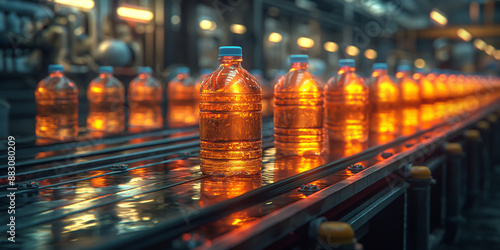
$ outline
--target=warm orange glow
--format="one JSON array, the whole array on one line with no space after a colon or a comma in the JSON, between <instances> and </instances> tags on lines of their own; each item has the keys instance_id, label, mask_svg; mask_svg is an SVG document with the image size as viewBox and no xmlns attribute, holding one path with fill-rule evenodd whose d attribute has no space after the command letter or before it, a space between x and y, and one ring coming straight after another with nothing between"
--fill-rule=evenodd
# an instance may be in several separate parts
<instances>
[{"instance_id":1,"label":"warm orange glow","mask_svg":"<svg viewBox=\"0 0 500 250\"><path fill-rule=\"evenodd\" d=\"M419 115L419 109L415 107L405 107L407 108L403 108L401 114L402 116L400 120L402 122L401 131L401 135L406 136L408 136L418 132L420 122Z\"/></svg>"},{"instance_id":2,"label":"warm orange glow","mask_svg":"<svg viewBox=\"0 0 500 250\"><path fill-rule=\"evenodd\" d=\"M38 138L48 142L71 140L76 139L78 135L78 87L70 80L63 76L62 72L53 72L46 78L40 81L35 91L35 96L37 113L36 118L35 133ZM57 81L59 84L52 84Z\"/></svg>"},{"instance_id":3,"label":"warm orange glow","mask_svg":"<svg viewBox=\"0 0 500 250\"><path fill-rule=\"evenodd\" d=\"M457 31L457 35L462 39L467 42L471 40L472 39L472 35L466 30L462 28L459 28Z\"/></svg>"},{"instance_id":4,"label":"warm orange glow","mask_svg":"<svg viewBox=\"0 0 500 250\"><path fill-rule=\"evenodd\" d=\"M325 42L324 47L325 50L329 52L334 52L338 51L338 47L337 43L329 41L327 42Z\"/></svg>"},{"instance_id":5,"label":"warm orange glow","mask_svg":"<svg viewBox=\"0 0 500 250\"><path fill-rule=\"evenodd\" d=\"M401 101L405 104L414 104L418 105L420 101L420 89L418 85L412 78L407 75L401 74L403 72L398 72L399 84L401 97Z\"/></svg>"},{"instance_id":6,"label":"warm orange glow","mask_svg":"<svg viewBox=\"0 0 500 250\"><path fill-rule=\"evenodd\" d=\"M247 29L246 26L245 26L241 24L232 24L230 27L230 31L233 33L238 34L242 34L246 33Z\"/></svg>"},{"instance_id":7,"label":"warm orange glow","mask_svg":"<svg viewBox=\"0 0 500 250\"><path fill-rule=\"evenodd\" d=\"M299 37L297 41L298 46L304 48L312 48L314 45L315 44L313 39L306 37Z\"/></svg>"},{"instance_id":8,"label":"warm orange glow","mask_svg":"<svg viewBox=\"0 0 500 250\"><path fill-rule=\"evenodd\" d=\"M490 45L487 45L484 50L486 54L487 54L491 56L492 56L495 51L496 51L494 46Z\"/></svg>"},{"instance_id":9,"label":"warm orange glow","mask_svg":"<svg viewBox=\"0 0 500 250\"><path fill-rule=\"evenodd\" d=\"M139 132L156 129L159 129L163 127L163 120L161 103L163 99L163 85L149 74L140 73L139 76L132 80L129 86L128 92L129 110L129 118L128 120L130 132Z\"/></svg>"},{"instance_id":10,"label":"warm orange glow","mask_svg":"<svg viewBox=\"0 0 500 250\"><path fill-rule=\"evenodd\" d=\"M199 120L199 112L194 112L198 110L196 110L195 106L199 105L195 100L194 96L195 86L190 82L185 81L189 79L187 75L179 75L168 83L167 90L168 109L167 116L167 122L170 128L175 128L179 127L192 126L198 124Z\"/></svg>"},{"instance_id":11,"label":"warm orange glow","mask_svg":"<svg viewBox=\"0 0 500 250\"><path fill-rule=\"evenodd\" d=\"M118 16L123 19L132 20L140 22L148 22L152 20L154 16L152 12L148 10L144 9L140 9L139 7L134 7L120 6L122 7L118 7L117 12Z\"/></svg>"},{"instance_id":12,"label":"warm orange glow","mask_svg":"<svg viewBox=\"0 0 500 250\"><path fill-rule=\"evenodd\" d=\"M61 4L67 6L74 7L88 11L92 9L94 6L95 5L93 0L54 0L55 3Z\"/></svg>"},{"instance_id":13,"label":"warm orange glow","mask_svg":"<svg viewBox=\"0 0 500 250\"><path fill-rule=\"evenodd\" d=\"M269 35L268 40L273 43L277 43L281 42L282 38L282 35L279 33L274 32Z\"/></svg>"},{"instance_id":14,"label":"warm orange glow","mask_svg":"<svg viewBox=\"0 0 500 250\"><path fill-rule=\"evenodd\" d=\"M364 56L368 59L373 60L377 58L377 52L375 50L371 49L367 49L366 51L365 49Z\"/></svg>"},{"instance_id":15,"label":"warm orange glow","mask_svg":"<svg viewBox=\"0 0 500 250\"><path fill-rule=\"evenodd\" d=\"M473 42L473 44L477 49L482 50L486 47L487 44L482 40L480 39L475 39Z\"/></svg>"},{"instance_id":16,"label":"warm orange glow","mask_svg":"<svg viewBox=\"0 0 500 250\"><path fill-rule=\"evenodd\" d=\"M324 118L323 97L323 87L310 72L307 71L308 63L292 63L290 71L283 80L278 83L274 89L275 103L274 114L275 136L275 142L277 154L290 155L320 155L324 150L324 145L323 122Z\"/></svg>"},{"instance_id":17,"label":"warm orange glow","mask_svg":"<svg viewBox=\"0 0 500 250\"><path fill-rule=\"evenodd\" d=\"M214 22L209 20L202 20L201 22L200 20L199 27L203 30L215 30L217 26L218 25Z\"/></svg>"},{"instance_id":18,"label":"warm orange glow","mask_svg":"<svg viewBox=\"0 0 500 250\"><path fill-rule=\"evenodd\" d=\"M362 78L354 73L354 68L346 68L340 69L337 77L330 78L325 88L326 113L325 126L327 128L330 141L357 142L366 142L368 135L368 88L365 84Z\"/></svg>"},{"instance_id":19,"label":"warm orange glow","mask_svg":"<svg viewBox=\"0 0 500 250\"><path fill-rule=\"evenodd\" d=\"M220 57L221 66L204 80L200 89L200 123L201 154L200 165L203 173L213 175L240 175L260 173L262 166L262 89L253 76L241 67L241 57Z\"/></svg>"},{"instance_id":20,"label":"warm orange glow","mask_svg":"<svg viewBox=\"0 0 500 250\"><path fill-rule=\"evenodd\" d=\"M426 64L424 60L420 58L417 58L416 60L415 58L414 65L417 68L424 68Z\"/></svg>"},{"instance_id":21,"label":"warm orange glow","mask_svg":"<svg viewBox=\"0 0 500 250\"><path fill-rule=\"evenodd\" d=\"M359 49L356 47L351 45L351 46L346 47L345 52L350 56L357 56L359 53Z\"/></svg>"},{"instance_id":22,"label":"warm orange glow","mask_svg":"<svg viewBox=\"0 0 500 250\"><path fill-rule=\"evenodd\" d=\"M286 156L284 157L280 157L276 158L274 165L274 181L276 182L281 180L301 173L312 169L325 164L325 159L321 156L309 156L305 157L297 156Z\"/></svg>"},{"instance_id":23,"label":"warm orange glow","mask_svg":"<svg viewBox=\"0 0 500 250\"><path fill-rule=\"evenodd\" d=\"M444 15L440 10L434 8L431 12L429 17L437 23L443 26L447 24L448 20L447 19Z\"/></svg>"},{"instance_id":24,"label":"warm orange glow","mask_svg":"<svg viewBox=\"0 0 500 250\"><path fill-rule=\"evenodd\" d=\"M500 50L496 50L493 54L493 55L496 60L500 60Z\"/></svg>"}]
</instances>

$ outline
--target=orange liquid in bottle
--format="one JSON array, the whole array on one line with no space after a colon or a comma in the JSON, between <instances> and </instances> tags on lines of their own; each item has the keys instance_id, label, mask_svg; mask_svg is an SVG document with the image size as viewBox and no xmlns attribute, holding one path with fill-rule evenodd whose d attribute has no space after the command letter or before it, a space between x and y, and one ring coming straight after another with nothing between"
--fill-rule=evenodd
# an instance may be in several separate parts
<instances>
[{"instance_id":1,"label":"orange liquid in bottle","mask_svg":"<svg viewBox=\"0 0 500 250\"><path fill-rule=\"evenodd\" d=\"M263 73L260 69L255 69L250 71L250 72L257 80L261 86L263 95L262 104L262 112L264 117L268 117L273 115L273 90L271 86L269 85L270 83L263 77Z\"/></svg>"},{"instance_id":2,"label":"orange liquid in bottle","mask_svg":"<svg viewBox=\"0 0 500 250\"><path fill-rule=\"evenodd\" d=\"M150 130L159 129L163 127L162 107L161 106L163 98L163 87L161 83L152 76L152 69L149 67L141 67L139 70L139 75L131 81L128 91L129 113L129 117L128 121L129 125L129 131L135 133Z\"/></svg>"},{"instance_id":3,"label":"orange liquid in bottle","mask_svg":"<svg viewBox=\"0 0 500 250\"><path fill-rule=\"evenodd\" d=\"M373 66L372 78L370 79L369 88L370 118L370 147L387 143L395 139L398 133L397 124L397 110L399 103L399 94L397 85L395 84L387 73L387 64L383 63L375 63Z\"/></svg>"},{"instance_id":4,"label":"orange liquid in bottle","mask_svg":"<svg viewBox=\"0 0 500 250\"><path fill-rule=\"evenodd\" d=\"M241 67L241 47L229 46L219 48L219 55L220 67L202 82L200 90L201 101L200 108L201 169L203 173L213 175L243 175L260 173L262 166L262 90L256 79L249 73Z\"/></svg>"},{"instance_id":5,"label":"orange liquid in bottle","mask_svg":"<svg viewBox=\"0 0 500 250\"><path fill-rule=\"evenodd\" d=\"M191 126L199 123L199 113L195 109L195 101L194 97L195 85L192 79L189 75L189 68L183 67L178 68L178 75L168 83L167 92L168 105L167 120L169 127L178 127Z\"/></svg>"},{"instance_id":6,"label":"orange liquid in bottle","mask_svg":"<svg viewBox=\"0 0 500 250\"><path fill-rule=\"evenodd\" d=\"M319 155L324 152L325 147L324 142L324 109L323 105L324 101L323 86L307 69L309 66L307 55L293 55L291 58L291 70L275 85L274 92L275 99L274 118L275 146L278 154L287 155Z\"/></svg>"},{"instance_id":7,"label":"orange liquid in bottle","mask_svg":"<svg viewBox=\"0 0 500 250\"><path fill-rule=\"evenodd\" d=\"M435 89L432 81L423 71L417 69L415 74L413 74L413 78L419 86L420 90L420 97L421 101L420 108L420 120L421 124L420 127L425 130L430 128L435 125L436 119L434 102L435 100Z\"/></svg>"},{"instance_id":8,"label":"orange liquid in bottle","mask_svg":"<svg viewBox=\"0 0 500 250\"><path fill-rule=\"evenodd\" d=\"M64 71L62 65L49 65L49 76L40 81L35 92L35 97L37 106L36 127L36 136L41 139L52 141L69 140L77 138L78 134L78 89L77 85L63 74Z\"/></svg>"},{"instance_id":9,"label":"orange liquid in bottle","mask_svg":"<svg viewBox=\"0 0 500 250\"><path fill-rule=\"evenodd\" d=\"M113 76L113 68L108 66L100 67L100 75L92 80L87 90L87 97L89 104L89 113L87 119L87 128L89 131L91 136L103 136L103 135L123 132L125 128L125 89L123 84Z\"/></svg>"},{"instance_id":10,"label":"orange liquid in bottle","mask_svg":"<svg viewBox=\"0 0 500 250\"><path fill-rule=\"evenodd\" d=\"M449 97L449 91L447 83L446 75L441 73L441 70L433 70L429 75L432 80L433 78L436 95L436 102L435 104L437 119L441 122L445 121L448 117L448 108L447 101Z\"/></svg>"},{"instance_id":11,"label":"orange liquid in bottle","mask_svg":"<svg viewBox=\"0 0 500 250\"><path fill-rule=\"evenodd\" d=\"M355 73L355 65L354 60L348 59L344 59L339 62L340 69L337 75L329 79L325 89L326 113L326 121L325 126L328 131L329 142L349 142L354 144L367 142L368 136L368 94L368 88L361 77Z\"/></svg>"},{"instance_id":12,"label":"orange liquid in bottle","mask_svg":"<svg viewBox=\"0 0 500 250\"><path fill-rule=\"evenodd\" d=\"M400 126L401 130L401 135L406 136L412 135L418 131L420 122L419 120L420 88L416 81L414 81L410 74L410 67L406 66L400 66L396 75L398 80L402 107L401 112Z\"/></svg>"}]
</instances>

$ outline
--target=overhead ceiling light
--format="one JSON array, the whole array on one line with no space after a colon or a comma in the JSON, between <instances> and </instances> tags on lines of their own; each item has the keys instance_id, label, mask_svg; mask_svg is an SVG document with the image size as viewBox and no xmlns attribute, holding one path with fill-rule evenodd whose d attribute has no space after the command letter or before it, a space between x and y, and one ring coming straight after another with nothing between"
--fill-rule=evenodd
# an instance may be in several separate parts
<instances>
[{"instance_id":1,"label":"overhead ceiling light","mask_svg":"<svg viewBox=\"0 0 500 250\"><path fill-rule=\"evenodd\" d=\"M377 58L377 52L375 50L371 49L368 49L364 51L364 56L368 59L373 60Z\"/></svg>"},{"instance_id":2,"label":"overhead ceiling light","mask_svg":"<svg viewBox=\"0 0 500 250\"><path fill-rule=\"evenodd\" d=\"M473 42L473 44L477 49L482 50L485 48L486 44L482 39L475 39Z\"/></svg>"},{"instance_id":3,"label":"overhead ceiling light","mask_svg":"<svg viewBox=\"0 0 500 250\"><path fill-rule=\"evenodd\" d=\"M466 30L462 28L459 28L457 31L457 35L462 39L467 42L471 40L472 39L472 35Z\"/></svg>"},{"instance_id":4,"label":"overhead ceiling light","mask_svg":"<svg viewBox=\"0 0 500 250\"><path fill-rule=\"evenodd\" d=\"M55 3L67 6L74 7L85 10L87 11L92 9L93 8L95 4L93 0L54 0L54 4Z\"/></svg>"},{"instance_id":5,"label":"overhead ceiling light","mask_svg":"<svg viewBox=\"0 0 500 250\"><path fill-rule=\"evenodd\" d=\"M359 53L359 49L356 47L351 45L351 46L346 47L345 52L350 56L357 56Z\"/></svg>"},{"instance_id":6,"label":"overhead ceiling light","mask_svg":"<svg viewBox=\"0 0 500 250\"><path fill-rule=\"evenodd\" d=\"M247 29L246 26L239 24L232 24L230 27L230 31L233 33L238 34L242 34L246 33Z\"/></svg>"},{"instance_id":7,"label":"overhead ceiling light","mask_svg":"<svg viewBox=\"0 0 500 250\"><path fill-rule=\"evenodd\" d=\"M152 20L154 16L152 12L148 10L139 8L139 7L126 6L122 6L117 9L117 13L119 17L123 19L146 23Z\"/></svg>"},{"instance_id":8,"label":"overhead ceiling light","mask_svg":"<svg viewBox=\"0 0 500 250\"><path fill-rule=\"evenodd\" d=\"M277 43L281 42L282 38L282 35L280 33L274 32L269 35L268 40L273 43Z\"/></svg>"},{"instance_id":9,"label":"overhead ceiling light","mask_svg":"<svg viewBox=\"0 0 500 250\"><path fill-rule=\"evenodd\" d=\"M485 49L484 48L485 53L491 56L492 56L495 51L496 51L494 47L495 46L489 45L487 45Z\"/></svg>"},{"instance_id":10,"label":"overhead ceiling light","mask_svg":"<svg viewBox=\"0 0 500 250\"><path fill-rule=\"evenodd\" d=\"M324 49L329 52L334 52L338 51L338 47L337 43L329 41L324 43Z\"/></svg>"},{"instance_id":11,"label":"overhead ceiling light","mask_svg":"<svg viewBox=\"0 0 500 250\"><path fill-rule=\"evenodd\" d=\"M448 21L445 15L439 10L435 8L431 11L430 16L430 18L440 25L444 26L446 25Z\"/></svg>"},{"instance_id":12,"label":"overhead ceiling light","mask_svg":"<svg viewBox=\"0 0 500 250\"><path fill-rule=\"evenodd\" d=\"M424 68L426 64L424 60L420 58L418 58L414 60L414 66L417 68Z\"/></svg>"},{"instance_id":13,"label":"overhead ceiling light","mask_svg":"<svg viewBox=\"0 0 500 250\"><path fill-rule=\"evenodd\" d=\"M217 28L217 24L215 22L208 20L202 20L201 22L200 20L199 27L203 30L210 30L212 31L216 29Z\"/></svg>"},{"instance_id":14,"label":"overhead ceiling light","mask_svg":"<svg viewBox=\"0 0 500 250\"><path fill-rule=\"evenodd\" d=\"M301 47L306 48L310 48L314 46L314 40L310 38L306 37L300 37L299 39L298 37L297 44Z\"/></svg>"}]
</instances>

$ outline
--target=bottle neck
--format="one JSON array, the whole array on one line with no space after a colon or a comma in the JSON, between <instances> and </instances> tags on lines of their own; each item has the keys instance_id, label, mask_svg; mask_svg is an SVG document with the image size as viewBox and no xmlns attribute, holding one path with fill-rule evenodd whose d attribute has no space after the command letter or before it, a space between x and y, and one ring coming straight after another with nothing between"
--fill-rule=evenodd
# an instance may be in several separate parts
<instances>
[{"instance_id":1,"label":"bottle neck","mask_svg":"<svg viewBox=\"0 0 500 250\"><path fill-rule=\"evenodd\" d=\"M151 74L147 72L140 72L138 76L140 79L143 79L151 77Z\"/></svg>"},{"instance_id":2,"label":"bottle neck","mask_svg":"<svg viewBox=\"0 0 500 250\"><path fill-rule=\"evenodd\" d=\"M242 58L241 56L222 56L218 59L221 64L221 66L228 67L232 66L235 67L239 67L241 66Z\"/></svg>"},{"instance_id":3,"label":"bottle neck","mask_svg":"<svg viewBox=\"0 0 500 250\"><path fill-rule=\"evenodd\" d=\"M182 80L186 79L190 76L186 73L180 73L178 74L177 75L177 79Z\"/></svg>"},{"instance_id":4,"label":"bottle neck","mask_svg":"<svg viewBox=\"0 0 500 250\"><path fill-rule=\"evenodd\" d=\"M100 78L108 78L112 77L112 74L109 72L100 72Z\"/></svg>"},{"instance_id":5,"label":"bottle neck","mask_svg":"<svg viewBox=\"0 0 500 250\"><path fill-rule=\"evenodd\" d=\"M387 74L387 70L385 69L375 69L372 73L372 77L376 77L381 75L385 75Z\"/></svg>"},{"instance_id":6,"label":"bottle neck","mask_svg":"<svg viewBox=\"0 0 500 250\"><path fill-rule=\"evenodd\" d=\"M54 71L50 72L49 76L53 78L56 77L62 77L64 75L63 71Z\"/></svg>"},{"instance_id":7,"label":"bottle neck","mask_svg":"<svg viewBox=\"0 0 500 250\"><path fill-rule=\"evenodd\" d=\"M396 73L396 77L399 78L407 77L408 76L410 72L408 71L400 71Z\"/></svg>"},{"instance_id":8,"label":"bottle neck","mask_svg":"<svg viewBox=\"0 0 500 250\"><path fill-rule=\"evenodd\" d=\"M309 66L309 64L305 62L294 62L296 63L291 63L290 66L292 70L304 70L308 68Z\"/></svg>"},{"instance_id":9,"label":"bottle neck","mask_svg":"<svg viewBox=\"0 0 500 250\"><path fill-rule=\"evenodd\" d=\"M339 70L339 74L347 72L353 72L355 71L355 67L349 66L341 66Z\"/></svg>"}]
</instances>

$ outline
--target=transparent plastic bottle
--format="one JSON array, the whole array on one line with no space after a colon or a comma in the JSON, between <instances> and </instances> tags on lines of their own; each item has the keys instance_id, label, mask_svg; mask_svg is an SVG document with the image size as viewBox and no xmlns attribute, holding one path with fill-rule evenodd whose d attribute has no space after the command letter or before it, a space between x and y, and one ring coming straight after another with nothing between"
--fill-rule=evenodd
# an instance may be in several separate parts
<instances>
[{"instance_id":1,"label":"transparent plastic bottle","mask_svg":"<svg viewBox=\"0 0 500 250\"><path fill-rule=\"evenodd\" d=\"M71 140L77 138L78 134L78 96L79 92L76 84L65 76L62 65L49 65L49 76L40 81L35 91L35 98L37 107L36 126L36 135L38 138L57 141L62 140Z\"/></svg>"},{"instance_id":2,"label":"transparent plastic bottle","mask_svg":"<svg viewBox=\"0 0 500 250\"><path fill-rule=\"evenodd\" d=\"M361 143L367 142L368 136L368 112L369 108L368 104L369 92L368 87L362 78L355 73L355 61L352 59L341 59L339 62L339 71L337 75L330 78L325 88L326 116L326 121L325 126L327 130L330 143L337 141L338 142Z\"/></svg>"},{"instance_id":3,"label":"transparent plastic bottle","mask_svg":"<svg viewBox=\"0 0 500 250\"><path fill-rule=\"evenodd\" d=\"M425 130L430 128L435 125L436 119L435 108L434 104L435 100L435 89L433 83L425 73L422 69L416 69L413 75L413 79L416 81L419 86L420 90L420 97L421 101L420 108L420 123L421 123L420 127Z\"/></svg>"},{"instance_id":4,"label":"transparent plastic bottle","mask_svg":"<svg viewBox=\"0 0 500 250\"><path fill-rule=\"evenodd\" d=\"M420 120L419 112L420 98L420 90L419 86L416 81L412 78L409 66L405 65L400 65L397 70L396 76L398 80L398 85L400 93L401 101L401 110L400 127L401 135L406 136L411 135L415 133L419 130Z\"/></svg>"},{"instance_id":5,"label":"transparent plastic bottle","mask_svg":"<svg viewBox=\"0 0 500 250\"><path fill-rule=\"evenodd\" d=\"M129 117L128 121L129 125L129 131L134 133L149 130L159 129L163 127L162 107L163 95L163 87L161 83L152 76L152 69L149 67L139 67L139 75L130 82L128 90L129 113Z\"/></svg>"},{"instance_id":6,"label":"transparent plastic bottle","mask_svg":"<svg viewBox=\"0 0 500 250\"><path fill-rule=\"evenodd\" d=\"M177 75L168 83L167 90L168 109L167 116L167 122L170 127L179 127L190 126L198 124L199 113L195 113L195 97L194 99L195 85L194 80L190 76L190 70L186 67L181 67L177 69Z\"/></svg>"},{"instance_id":7,"label":"transparent plastic bottle","mask_svg":"<svg viewBox=\"0 0 500 250\"><path fill-rule=\"evenodd\" d=\"M378 138L378 141L370 140L370 144L373 146L387 143L395 139L398 133L397 125L397 111L399 104L399 96L398 87L387 73L387 63L374 63L373 68L372 77L370 78L369 85L370 122L370 138Z\"/></svg>"},{"instance_id":8,"label":"transparent plastic bottle","mask_svg":"<svg viewBox=\"0 0 500 250\"><path fill-rule=\"evenodd\" d=\"M125 128L125 88L122 82L113 76L113 68L110 66L101 66L99 69L99 75L94 79L90 83L87 90L87 97L89 104L89 112L87 118L87 128L92 136L103 136L103 135L123 132Z\"/></svg>"},{"instance_id":9,"label":"transparent plastic bottle","mask_svg":"<svg viewBox=\"0 0 500 250\"><path fill-rule=\"evenodd\" d=\"M273 104L272 106L273 98L273 90L268 81L264 78L262 70L258 69L254 69L249 72L257 79L257 80L261 86L263 95L262 104L262 112L264 117L267 117L272 116L273 112Z\"/></svg>"},{"instance_id":10,"label":"transparent plastic bottle","mask_svg":"<svg viewBox=\"0 0 500 250\"><path fill-rule=\"evenodd\" d=\"M448 116L448 108L447 103L449 96L449 91L447 83L447 78L445 74L439 69L433 69L429 75L429 78L434 82L436 100L435 103L435 108L437 119L440 122L444 121Z\"/></svg>"},{"instance_id":11,"label":"transparent plastic bottle","mask_svg":"<svg viewBox=\"0 0 500 250\"><path fill-rule=\"evenodd\" d=\"M288 155L319 155L323 153L325 148L324 137L324 93L323 84L316 79L307 69L309 65L308 55L292 55L290 58L290 70L274 87L275 104L274 111L274 122L275 146L277 150L277 154Z\"/></svg>"},{"instance_id":12,"label":"transparent plastic bottle","mask_svg":"<svg viewBox=\"0 0 500 250\"><path fill-rule=\"evenodd\" d=\"M219 47L219 60L221 64L212 74L202 82L200 90L201 101L200 108L201 168L203 173L213 175L244 175L260 173L262 166L262 90L256 79L241 66L242 58L242 47L232 46Z\"/></svg>"}]
</instances>

